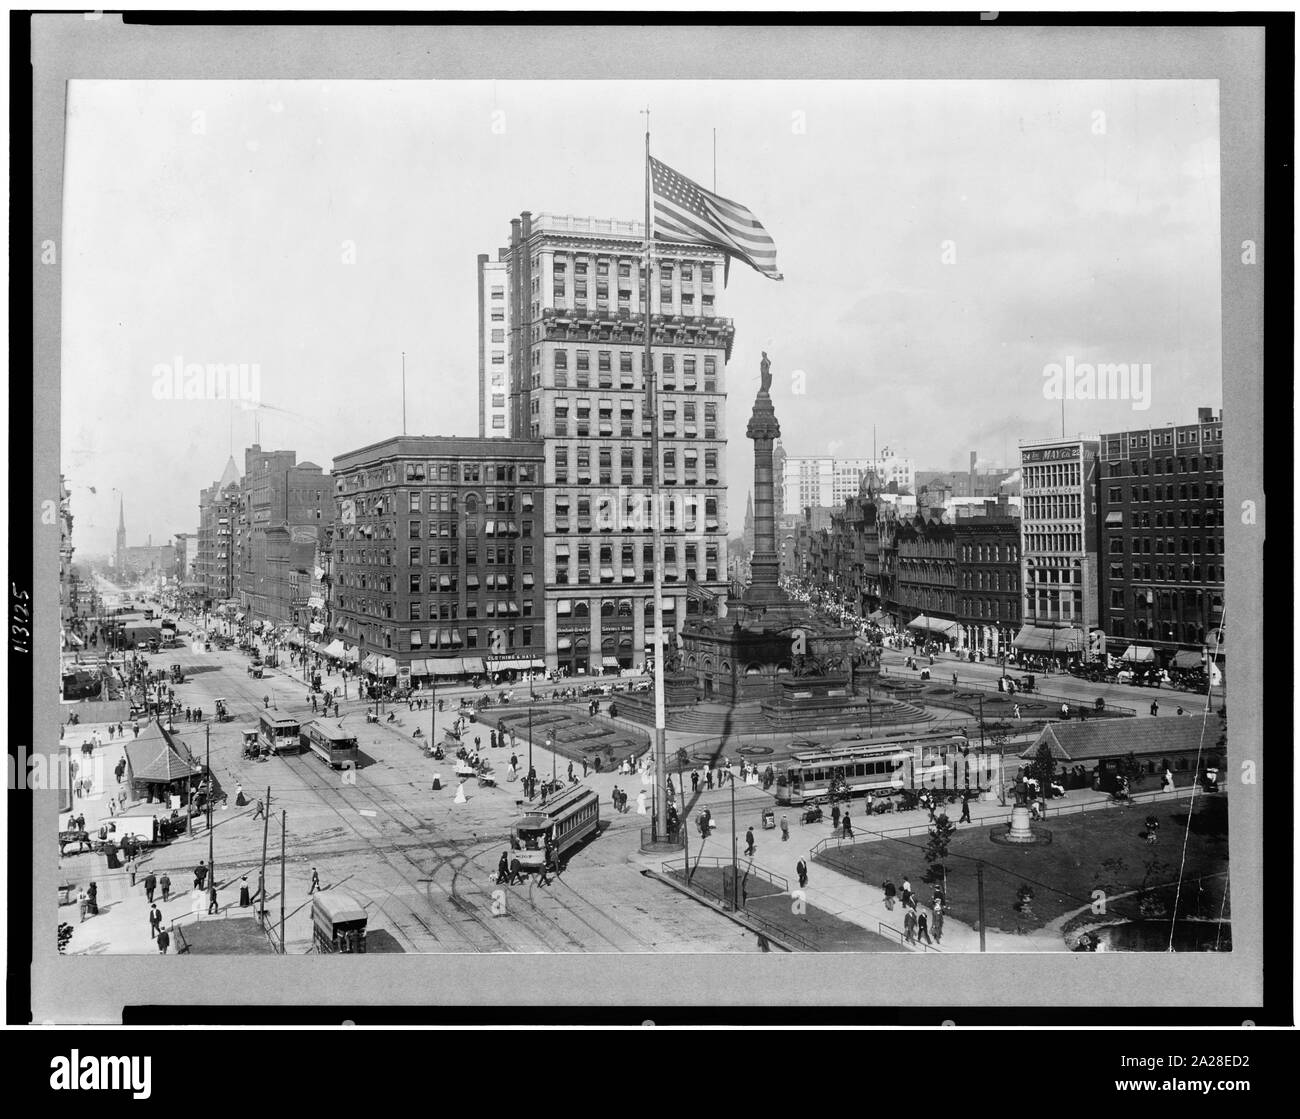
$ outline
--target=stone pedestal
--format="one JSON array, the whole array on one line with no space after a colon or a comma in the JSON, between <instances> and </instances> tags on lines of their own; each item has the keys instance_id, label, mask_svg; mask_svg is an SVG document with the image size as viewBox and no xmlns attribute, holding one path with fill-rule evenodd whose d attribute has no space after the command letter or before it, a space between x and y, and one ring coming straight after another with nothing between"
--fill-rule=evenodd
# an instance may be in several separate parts
<instances>
[{"instance_id":1,"label":"stone pedestal","mask_svg":"<svg viewBox=\"0 0 1300 1119\"><path fill-rule=\"evenodd\" d=\"M1030 826L1030 813L1028 807L1018 805L1013 808L1012 818L1008 835L1011 840L1021 842L1034 842L1034 836Z\"/></svg>"}]
</instances>

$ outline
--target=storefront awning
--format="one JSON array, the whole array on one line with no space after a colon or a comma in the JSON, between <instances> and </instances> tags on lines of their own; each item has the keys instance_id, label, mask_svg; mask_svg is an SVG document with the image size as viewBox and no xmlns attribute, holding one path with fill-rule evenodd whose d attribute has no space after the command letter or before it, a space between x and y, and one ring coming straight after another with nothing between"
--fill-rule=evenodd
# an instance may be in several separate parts
<instances>
[{"instance_id":1,"label":"storefront awning","mask_svg":"<svg viewBox=\"0 0 1300 1119\"><path fill-rule=\"evenodd\" d=\"M1129 663L1144 663L1155 662L1155 650L1148 646L1129 645L1123 653L1122 660Z\"/></svg>"},{"instance_id":2,"label":"storefront awning","mask_svg":"<svg viewBox=\"0 0 1300 1119\"><path fill-rule=\"evenodd\" d=\"M377 658L377 664L376 673L381 677L394 677L397 673L397 667L395 658L387 656L381 656Z\"/></svg>"},{"instance_id":3,"label":"storefront awning","mask_svg":"<svg viewBox=\"0 0 1300 1119\"><path fill-rule=\"evenodd\" d=\"M353 664L357 664L359 657L359 651L354 648L347 648L344 653L344 659L346 663Z\"/></svg>"},{"instance_id":4,"label":"storefront awning","mask_svg":"<svg viewBox=\"0 0 1300 1119\"><path fill-rule=\"evenodd\" d=\"M604 656L602 659L602 667L607 668L616 668L620 667L618 659L612 656Z\"/></svg>"},{"instance_id":5,"label":"storefront awning","mask_svg":"<svg viewBox=\"0 0 1300 1119\"><path fill-rule=\"evenodd\" d=\"M324 655L335 658L342 658L344 654L344 647L342 641L338 639L335 639L323 648Z\"/></svg>"},{"instance_id":6,"label":"storefront awning","mask_svg":"<svg viewBox=\"0 0 1300 1119\"><path fill-rule=\"evenodd\" d=\"M415 676L426 676L430 674L427 661L423 659L412 659L407 666L410 675Z\"/></svg>"},{"instance_id":7,"label":"storefront awning","mask_svg":"<svg viewBox=\"0 0 1300 1119\"><path fill-rule=\"evenodd\" d=\"M451 677L461 675L465 670L463 659L458 657L450 657L446 658L430 658L428 662L432 675L436 677Z\"/></svg>"},{"instance_id":8,"label":"storefront awning","mask_svg":"<svg viewBox=\"0 0 1300 1119\"><path fill-rule=\"evenodd\" d=\"M1053 629L1031 625L1024 625L1012 642L1013 648L1034 652L1044 652L1063 655L1069 652L1081 652L1086 648L1083 633L1077 628L1065 628Z\"/></svg>"},{"instance_id":9,"label":"storefront awning","mask_svg":"<svg viewBox=\"0 0 1300 1119\"><path fill-rule=\"evenodd\" d=\"M1175 655L1172 662L1173 667L1181 669L1195 669L1204 667L1203 652L1194 650L1179 650Z\"/></svg>"},{"instance_id":10,"label":"storefront awning","mask_svg":"<svg viewBox=\"0 0 1300 1119\"><path fill-rule=\"evenodd\" d=\"M483 659L477 656L469 656L463 658L464 670L466 673L481 674L485 671Z\"/></svg>"}]
</instances>

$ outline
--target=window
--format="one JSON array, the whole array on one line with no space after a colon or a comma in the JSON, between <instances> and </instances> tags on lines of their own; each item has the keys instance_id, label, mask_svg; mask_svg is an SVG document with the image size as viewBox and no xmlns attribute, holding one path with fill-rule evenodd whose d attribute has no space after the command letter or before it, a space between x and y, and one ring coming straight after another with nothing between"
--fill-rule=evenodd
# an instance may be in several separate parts
<instances>
[{"instance_id":1,"label":"window","mask_svg":"<svg viewBox=\"0 0 1300 1119\"><path fill-rule=\"evenodd\" d=\"M716 357L704 357L704 391L711 393L717 391L716 378ZM712 296L705 296L706 307L711 306L712 302Z\"/></svg>"},{"instance_id":2,"label":"window","mask_svg":"<svg viewBox=\"0 0 1300 1119\"><path fill-rule=\"evenodd\" d=\"M717 404L710 402L704 405L704 410L705 414L704 419L705 428L704 435L706 439L717 439Z\"/></svg>"},{"instance_id":3,"label":"window","mask_svg":"<svg viewBox=\"0 0 1300 1119\"><path fill-rule=\"evenodd\" d=\"M558 446L555 449L555 482L559 484L567 484L569 480L569 448Z\"/></svg>"}]
</instances>

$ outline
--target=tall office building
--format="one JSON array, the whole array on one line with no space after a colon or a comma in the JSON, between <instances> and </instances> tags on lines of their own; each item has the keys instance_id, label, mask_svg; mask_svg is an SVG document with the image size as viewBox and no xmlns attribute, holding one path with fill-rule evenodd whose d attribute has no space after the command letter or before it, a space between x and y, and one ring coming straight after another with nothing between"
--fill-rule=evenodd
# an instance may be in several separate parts
<instances>
[{"instance_id":1,"label":"tall office building","mask_svg":"<svg viewBox=\"0 0 1300 1119\"><path fill-rule=\"evenodd\" d=\"M479 437L510 437L515 434L510 425L509 390L507 352L510 324L509 302L507 298L508 274L507 261L508 249L499 249L498 260L492 261L487 254L479 254L477 271L479 336L478 359L479 381Z\"/></svg>"},{"instance_id":2,"label":"tall office building","mask_svg":"<svg viewBox=\"0 0 1300 1119\"><path fill-rule=\"evenodd\" d=\"M1025 652L1047 655L1057 660L1087 657L1090 634L1100 621L1098 569L1098 441L1094 438L1028 440L1021 443L1021 585L1023 589L1022 626L1013 644Z\"/></svg>"},{"instance_id":3,"label":"tall office building","mask_svg":"<svg viewBox=\"0 0 1300 1119\"><path fill-rule=\"evenodd\" d=\"M526 213L513 221L505 257L507 298L502 321L483 320L484 351L494 355L493 331L507 324L508 430L514 437L541 440L545 447L543 510L544 618L548 667L558 666L576 674L640 665L653 627L653 565L650 499L653 469L644 362L644 229L640 223ZM711 246L656 243L649 295L662 494L665 629L673 633L687 614L701 609L701 595L687 593L688 583L723 598L727 593L725 370L735 333L731 321L718 315L725 258Z\"/></svg>"},{"instance_id":4,"label":"tall office building","mask_svg":"<svg viewBox=\"0 0 1300 1119\"><path fill-rule=\"evenodd\" d=\"M1174 659L1180 668L1199 665L1202 647L1215 647L1215 635L1223 621L1225 584L1222 414L1202 407L1196 423L1103 434L1100 440L1101 470L1102 624L1115 655L1123 655L1131 644L1152 649L1148 659Z\"/></svg>"},{"instance_id":5,"label":"tall office building","mask_svg":"<svg viewBox=\"0 0 1300 1119\"><path fill-rule=\"evenodd\" d=\"M809 456L781 455L781 473L784 508L793 511L809 506L842 508L848 500L858 497L862 481L869 475L875 475L878 490L895 483L899 491L912 492L915 475L913 460L885 448L878 458L841 458L831 455Z\"/></svg>"}]
</instances>

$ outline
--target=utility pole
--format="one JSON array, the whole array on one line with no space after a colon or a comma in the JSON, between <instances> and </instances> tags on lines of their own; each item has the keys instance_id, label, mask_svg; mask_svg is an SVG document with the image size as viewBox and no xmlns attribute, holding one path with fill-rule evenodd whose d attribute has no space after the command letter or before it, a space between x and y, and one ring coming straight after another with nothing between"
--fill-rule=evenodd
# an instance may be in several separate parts
<instances>
[{"instance_id":1,"label":"utility pole","mask_svg":"<svg viewBox=\"0 0 1300 1119\"><path fill-rule=\"evenodd\" d=\"M977 863L978 905L978 921L980 949L980 953L986 952L985 923L984 867L981 860Z\"/></svg>"},{"instance_id":2,"label":"utility pole","mask_svg":"<svg viewBox=\"0 0 1300 1119\"><path fill-rule=\"evenodd\" d=\"M285 883L286 869L286 851L287 813L282 810L281 859L280 912L279 929L280 954L286 954L285 937L285 901L286 887Z\"/></svg>"},{"instance_id":3,"label":"utility pole","mask_svg":"<svg viewBox=\"0 0 1300 1119\"><path fill-rule=\"evenodd\" d=\"M271 787L267 786L264 816L264 834L258 887L259 907L259 920L264 926L266 914L265 871L269 833L269 824L271 797Z\"/></svg>"},{"instance_id":4,"label":"utility pole","mask_svg":"<svg viewBox=\"0 0 1300 1119\"><path fill-rule=\"evenodd\" d=\"M728 768L727 772L730 780L731 794L732 840L732 902L733 912L737 911L737 890L738 870L737 841L735 803L735 774Z\"/></svg>"},{"instance_id":5,"label":"utility pole","mask_svg":"<svg viewBox=\"0 0 1300 1119\"><path fill-rule=\"evenodd\" d=\"M212 821L213 787L210 763L210 724L205 724L206 769L207 791L206 797L207 819L207 825L209 840L209 855L208 859L211 888L216 890L216 881L213 830Z\"/></svg>"}]
</instances>

